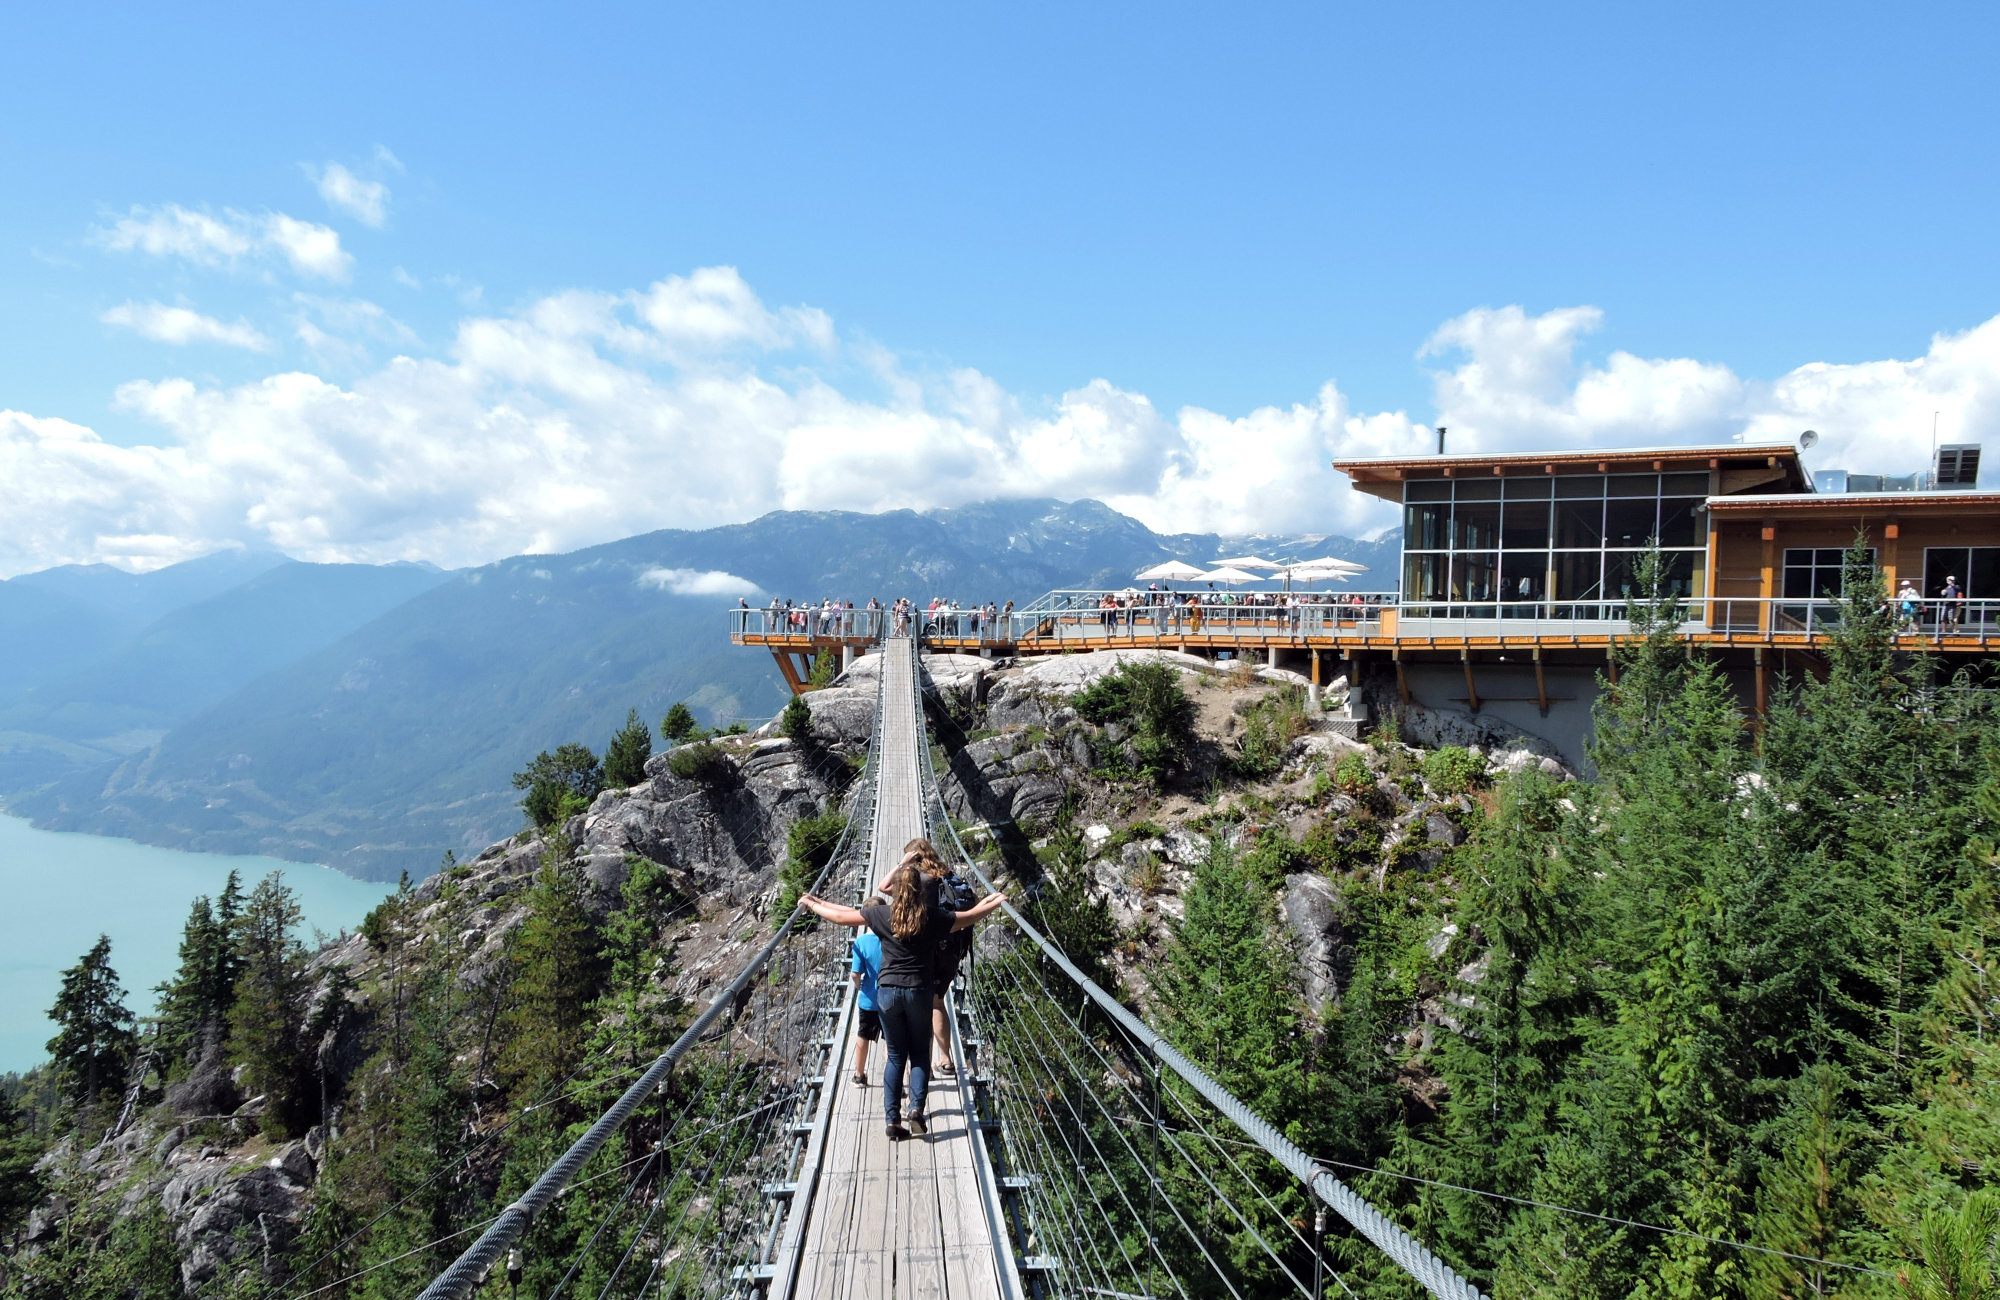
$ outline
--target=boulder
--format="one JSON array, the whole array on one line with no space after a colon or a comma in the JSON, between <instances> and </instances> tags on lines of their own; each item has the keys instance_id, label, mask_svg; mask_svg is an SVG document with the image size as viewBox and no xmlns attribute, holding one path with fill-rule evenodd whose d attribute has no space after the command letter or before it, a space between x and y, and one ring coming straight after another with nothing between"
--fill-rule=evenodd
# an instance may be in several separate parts
<instances>
[{"instance_id":1,"label":"boulder","mask_svg":"<svg viewBox=\"0 0 2000 1300\"><path fill-rule=\"evenodd\" d=\"M1307 1002L1316 1015L1337 1003L1352 971L1355 956L1353 920L1346 903L1334 885L1317 874L1303 873L1287 876L1280 900L1281 917L1295 944Z\"/></svg>"}]
</instances>

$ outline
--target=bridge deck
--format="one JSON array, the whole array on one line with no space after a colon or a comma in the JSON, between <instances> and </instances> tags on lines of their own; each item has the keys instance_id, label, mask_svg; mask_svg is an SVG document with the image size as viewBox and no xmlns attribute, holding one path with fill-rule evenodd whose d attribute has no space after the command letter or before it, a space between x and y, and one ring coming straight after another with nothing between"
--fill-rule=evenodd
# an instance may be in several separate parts
<instances>
[{"instance_id":1,"label":"bridge deck","mask_svg":"<svg viewBox=\"0 0 2000 1300\"><path fill-rule=\"evenodd\" d=\"M886 1137L880 1090L887 1044L872 1045L865 1088L852 1084L854 1017L850 1009L835 1050L831 1115L816 1189L810 1200L794 1296L872 1300L1000 1300L999 1267L982 1208L975 1161L978 1157L956 1081L933 1078L927 1107L930 1135L894 1144ZM924 832L918 764L923 731L914 713L912 642L889 640L883 651L884 726L869 883L899 859L905 841Z\"/></svg>"}]
</instances>

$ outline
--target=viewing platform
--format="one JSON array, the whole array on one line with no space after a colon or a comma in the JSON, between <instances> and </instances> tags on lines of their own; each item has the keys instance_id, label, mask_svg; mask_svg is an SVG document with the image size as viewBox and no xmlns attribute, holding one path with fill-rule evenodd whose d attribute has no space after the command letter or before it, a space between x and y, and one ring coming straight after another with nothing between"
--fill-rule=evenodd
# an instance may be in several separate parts
<instances>
[{"instance_id":1,"label":"viewing platform","mask_svg":"<svg viewBox=\"0 0 2000 1300\"><path fill-rule=\"evenodd\" d=\"M1098 607L1110 591L1057 591L1009 614L984 615L970 610L914 611L917 630L928 645L938 650L994 656L1070 653L1111 648L1170 648L1195 653L1210 652L1595 648L1602 649L1630 634L1626 601L1506 602L1404 602L1394 593L1368 593L1291 608L1257 603L1203 604L1199 610L1144 602L1116 609ZM1683 599L1680 632L1696 643L1721 647L1813 648L1823 643L1841 614L1835 600L1734 597ZM732 643L803 655L872 648L881 638L887 612L859 609L824 612L815 607L788 611L759 608L730 610ZM2000 647L2000 603L1968 602L1947 623L1932 600L1913 628L1896 637L1904 649L1978 654Z\"/></svg>"}]
</instances>

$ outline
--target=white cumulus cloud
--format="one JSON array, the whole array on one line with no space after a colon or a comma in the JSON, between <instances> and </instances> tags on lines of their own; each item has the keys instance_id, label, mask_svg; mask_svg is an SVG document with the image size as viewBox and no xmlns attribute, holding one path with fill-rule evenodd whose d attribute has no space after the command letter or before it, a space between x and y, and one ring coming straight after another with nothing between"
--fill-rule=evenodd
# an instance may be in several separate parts
<instances>
[{"instance_id":1,"label":"white cumulus cloud","mask_svg":"<svg viewBox=\"0 0 2000 1300\"><path fill-rule=\"evenodd\" d=\"M353 259L341 246L338 233L328 227L280 213L251 214L229 209L214 213L168 204L155 207L136 206L96 235L107 249L182 260L205 267L231 267L256 258L278 258L300 275L337 281L347 279Z\"/></svg>"},{"instance_id":2,"label":"white cumulus cloud","mask_svg":"<svg viewBox=\"0 0 2000 1300\"><path fill-rule=\"evenodd\" d=\"M151 302L127 302L107 310L100 318L104 323L130 330L154 341L176 345L212 343L260 352L269 351L272 341L245 321L225 322L187 308Z\"/></svg>"},{"instance_id":3,"label":"white cumulus cloud","mask_svg":"<svg viewBox=\"0 0 2000 1300\"><path fill-rule=\"evenodd\" d=\"M560 291L507 312L464 317L445 346L426 354L407 328L365 300L297 297L299 331L342 353L342 378L291 370L236 385L177 378L127 382L116 394L129 423L118 444L67 420L23 412L0 413L0 480L10 484L10 528L0 535L0 574L88 559L147 565L232 544L273 547L310 560L423 559L458 567L521 553L562 551L666 526L692 529L747 520L772 509L927 509L1008 495L1095 496L1161 530L1371 532L1395 521L1392 508L1350 490L1329 460L1430 450L1429 424L1450 424L1454 449L1637 445L1819 429L1818 466L1913 469L1936 409L1948 439L2000 418L2000 319L1936 339L1918 356L1850 365L1809 363L1776 378L1747 380L1713 359L1582 353L1603 318L1593 307L1478 309L1444 323L1422 347L1434 369L1434 409L1423 413L1360 410L1330 381L1308 396L1243 412L1167 408L1106 378L1085 378L1052 399L1014 393L977 369L929 369L877 346L843 340L822 311L769 304L732 268L704 268L628 292ZM751 585L729 574L665 571L642 580L683 594L746 595ZM360 343L399 349L378 363Z\"/></svg>"},{"instance_id":4,"label":"white cumulus cloud","mask_svg":"<svg viewBox=\"0 0 2000 1300\"><path fill-rule=\"evenodd\" d=\"M756 583L725 571L654 567L641 572L638 584L682 596L762 596L766 594Z\"/></svg>"},{"instance_id":5,"label":"white cumulus cloud","mask_svg":"<svg viewBox=\"0 0 2000 1300\"><path fill-rule=\"evenodd\" d=\"M389 187L382 181L362 178L340 163L332 162L317 170L314 176L319 194L331 206L346 213L370 227L379 228L385 225L390 197Z\"/></svg>"}]
</instances>

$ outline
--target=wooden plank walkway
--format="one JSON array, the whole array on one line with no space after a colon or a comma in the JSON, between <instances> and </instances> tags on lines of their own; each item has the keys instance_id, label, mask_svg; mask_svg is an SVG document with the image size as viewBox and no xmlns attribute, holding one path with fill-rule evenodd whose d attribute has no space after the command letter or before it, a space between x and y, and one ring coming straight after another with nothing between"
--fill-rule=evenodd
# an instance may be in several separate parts
<instances>
[{"instance_id":1,"label":"wooden plank walkway","mask_svg":"<svg viewBox=\"0 0 2000 1300\"><path fill-rule=\"evenodd\" d=\"M956 1079L933 1077L927 1103L928 1137L893 1143L886 1136L880 1089L887 1044L871 1046L866 1087L852 1084L854 1015L849 1010L832 1059L835 1091L819 1180L806 1210L802 1254L792 1294L778 1300L1000 1300L999 1264L982 1205L975 1161L979 1160ZM883 734L869 881L879 880L910 838L923 833L918 747L925 738L913 703L914 647L908 639L890 640L883 649Z\"/></svg>"}]
</instances>

